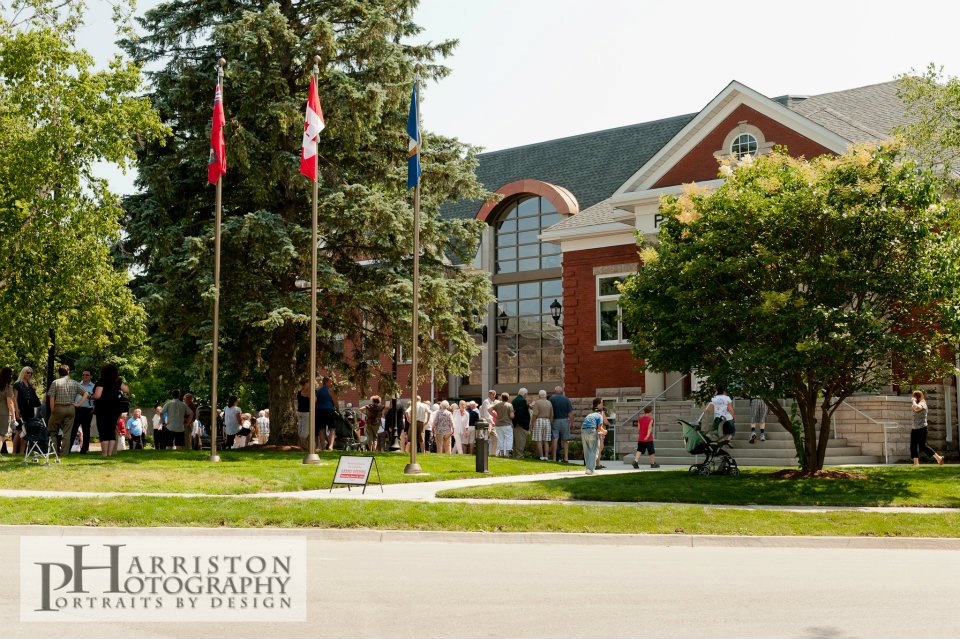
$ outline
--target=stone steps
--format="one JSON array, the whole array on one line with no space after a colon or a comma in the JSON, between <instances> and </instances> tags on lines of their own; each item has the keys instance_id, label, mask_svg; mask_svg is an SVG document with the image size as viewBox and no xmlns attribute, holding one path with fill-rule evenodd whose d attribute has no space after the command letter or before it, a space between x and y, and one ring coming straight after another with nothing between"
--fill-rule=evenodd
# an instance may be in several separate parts
<instances>
[{"instance_id":1,"label":"stone steps","mask_svg":"<svg viewBox=\"0 0 960 639\"><path fill-rule=\"evenodd\" d=\"M796 467L797 465L795 457L771 457L741 458L734 455L739 467ZM840 465L870 465L883 463L883 457L859 455L829 456L825 457L825 465L829 466ZM685 457L660 455L658 451L657 462L664 466L669 465L688 466L703 460L703 456L686 455ZM622 456L622 461L627 464L631 463L633 459L633 454ZM646 456L642 455L640 461L641 468L647 466Z\"/></svg>"}]
</instances>

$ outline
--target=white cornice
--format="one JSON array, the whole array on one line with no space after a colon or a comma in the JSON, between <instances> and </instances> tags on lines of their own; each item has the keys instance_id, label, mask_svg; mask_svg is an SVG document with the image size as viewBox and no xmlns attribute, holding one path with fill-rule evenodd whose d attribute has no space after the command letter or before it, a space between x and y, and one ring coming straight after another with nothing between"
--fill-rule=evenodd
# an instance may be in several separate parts
<instances>
[{"instance_id":1,"label":"white cornice","mask_svg":"<svg viewBox=\"0 0 960 639\"><path fill-rule=\"evenodd\" d=\"M675 195L682 192L684 185L672 185L669 186L643 190L627 192L612 196L609 201L616 207L638 205L649 203L656 200L665 195ZM715 179L695 183L699 186L711 188L718 187L724 183L724 179Z\"/></svg>"},{"instance_id":2,"label":"white cornice","mask_svg":"<svg viewBox=\"0 0 960 639\"><path fill-rule=\"evenodd\" d=\"M541 241L562 244L567 241L578 239L583 239L623 233L625 232L632 233L634 229L630 225L612 222L587 226L578 228L566 229L555 231L548 230L543 232L538 236Z\"/></svg>"}]
</instances>

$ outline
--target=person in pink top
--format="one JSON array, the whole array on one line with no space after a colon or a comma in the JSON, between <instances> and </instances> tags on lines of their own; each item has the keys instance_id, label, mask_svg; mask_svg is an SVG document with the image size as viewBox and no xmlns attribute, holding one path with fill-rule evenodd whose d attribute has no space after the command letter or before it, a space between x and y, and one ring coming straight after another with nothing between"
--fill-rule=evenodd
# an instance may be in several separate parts
<instances>
[{"instance_id":1,"label":"person in pink top","mask_svg":"<svg viewBox=\"0 0 960 639\"><path fill-rule=\"evenodd\" d=\"M660 466L656 461L653 431L654 419L652 415L652 408L648 406L644 408L644 414L638 419L638 443L632 464L634 468L639 468L639 461L641 454L647 453L650 464L650 468L660 468Z\"/></svg>"}]
</instances>

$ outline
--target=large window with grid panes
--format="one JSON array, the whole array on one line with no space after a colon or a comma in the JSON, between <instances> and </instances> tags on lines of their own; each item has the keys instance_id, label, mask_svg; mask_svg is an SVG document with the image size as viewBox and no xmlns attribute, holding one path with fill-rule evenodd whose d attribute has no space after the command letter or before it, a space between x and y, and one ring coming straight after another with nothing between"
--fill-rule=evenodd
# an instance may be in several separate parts
<instances>
[{"instance_id":1,"label":"large window with grid panes","mask_svg":"<svg viewBox=\"0 0 960 639\"><path fill-rule=\"evenodd\" d=\"M618 274L606 274L597 276L597 345L616 345L629 343L629 333L622 320L622 310L619 304L620 292L620 285L629 277L630 273L622 273Z\"/></svg>"},{"instance_id":2,"label":"large window with grid panes","mask_svg":"<svg viewBox=\"0 0 960 639\"><path fill-rule=\"evenodd\" d=\"M494 385L553 383L562 380L562 330L553 324L549 308L554 299L562 298L562 283L560 277L561 254L559 245L539 241L539 233L564 218L548 199L529 194L504 203L494 222L494 290L497 300L496 313L497 317L494 362Z\"/></svg>"}]
</instances>

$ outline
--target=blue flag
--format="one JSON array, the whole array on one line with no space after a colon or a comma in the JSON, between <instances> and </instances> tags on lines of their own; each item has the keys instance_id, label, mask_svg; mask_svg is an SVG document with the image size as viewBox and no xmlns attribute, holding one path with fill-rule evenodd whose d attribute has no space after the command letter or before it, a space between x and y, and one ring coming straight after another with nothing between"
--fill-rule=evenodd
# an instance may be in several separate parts
<instances>
[{"instance_id":1,"label":"blue flag","mask_svg":"<svg viewBox=\"0 0 960 639\"><path fill-rule=\"evenodd\" d=\"M415 187L419 184L421 171L420 162L420 143L419 122L417 106L417 88L415 82L413 88L407 125L408 143L408 178L407 185L408 189Z\"/></svg>"}]
</instances>

